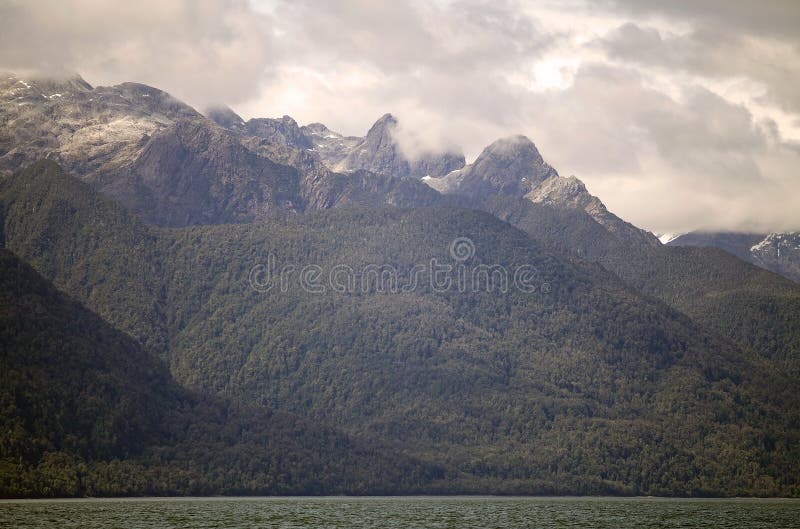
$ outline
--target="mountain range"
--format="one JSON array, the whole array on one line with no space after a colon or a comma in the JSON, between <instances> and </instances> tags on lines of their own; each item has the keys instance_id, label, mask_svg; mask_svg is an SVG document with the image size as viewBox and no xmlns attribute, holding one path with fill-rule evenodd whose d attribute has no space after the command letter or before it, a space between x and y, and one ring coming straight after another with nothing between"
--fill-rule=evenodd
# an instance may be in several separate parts
<instances>
[{"instance_id":1,"label":"mountain range","mask_svg":"<svg viewBox=\"0 0 800 529\"><path fill-rule=\"evenodd\" d=\"M385 493L655 494L660 495L797 495L800 491L800 285L719 249L663 246L655 236L617 217L574 176L561 177L524 135L494 141L469 165L458 151L407 153L398 138L398 119L384 114L363 137L346 137L318 123L300 127L291 117L244 120L224 105L199 112L159 90L135 83L93 88L81 79L31 80L8 74L0 84L0 239L3 243L4 351L3 419L6 424L0 456L0 494L7 496L148 494ZM289 274L286 285L260 282L252 273L275 268L333 278L341 270L357 271L346 289L310 288ZM432 268L417 270L421 263L442 263L484 281L482 288L435 288ZM504 272L527 271L525 289L507 277L511 288L488 288ZM414 288L387 291L378 280L386 273L393 284L415 278ZM454 250L457 241L467 244L464 256Z\"/></svg>"},{"instance_id":2,"label":"mountain range","mask_svg":"<svg viewBox=\"0 0 800 529\"><path fill-rule=\"evenodd\" d=\"M763 234L753 233L709 232L697 231L675 237L666 244L673 246L713 247L719 248L757 266L764 268L786 277L796 282L800 282L800 232L776 233Z\"/></svg>"}]
</instances>

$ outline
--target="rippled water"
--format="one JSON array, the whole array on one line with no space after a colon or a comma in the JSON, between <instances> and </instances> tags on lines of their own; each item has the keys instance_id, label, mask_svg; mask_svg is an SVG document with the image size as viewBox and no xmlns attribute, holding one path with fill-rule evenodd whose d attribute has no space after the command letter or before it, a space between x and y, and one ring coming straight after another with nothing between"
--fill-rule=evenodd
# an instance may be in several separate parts
<instances>
[{"instance_id":1,"label":"rippled water","mask_svg":"<svg viewBox=\"0 0 800 529\"><path fill-rule=\"evenodd\" d=\"M515 498L479 497L374 497L370 498L332 497L328 498L214 498L116 499L0 501L0 527L27 528L223 528L301 528L314 527L337 528L534 528L686 528L691 527L728 528L800 528L800 500L685 500L642 498Z\"/></svg>"}]
</instances>

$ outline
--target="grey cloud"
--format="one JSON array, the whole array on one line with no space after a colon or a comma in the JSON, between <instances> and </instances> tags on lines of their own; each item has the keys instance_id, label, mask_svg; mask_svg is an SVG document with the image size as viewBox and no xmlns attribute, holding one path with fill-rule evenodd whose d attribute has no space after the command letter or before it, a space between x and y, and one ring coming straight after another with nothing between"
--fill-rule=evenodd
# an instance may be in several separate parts
<instances>
[{"instance_id":1,"label":"grey cloud","mask_svg":"<svg viewBox=\"0 0 800 529\"><path fill-rule=\"evenodd\" d=\"M767 90L764 102L777 104L786 111L800 112L800 92L796 88L800 82L800 46L796 44L760 39L733 31L728 27L695 30L685 35L662 35L656 28L644 27L628 22L596 43L608 52L610 57L645 66L655 66L707 77L726 78L746 77L764 84Z\"/></svg>"},{"instance_id":2,"label":"grey cloud","mask_svg":"<svg viewBox=\"0 0 800 529\"><path fill-rule=\"evenodd\" d=\"M49 73L71 71L80 73L91 82L100 83L135 81L156 85L199 106L215 100L241 101L256 94L260 80L269 74L273 57L271 50L272 29L269 19L253 11L245 0L220 0L163 2L159 0L138 0L134 2L111 2L92 0L18 2L0 0L0 67L11 71Z\"/></svg>"},{"instance_id":3,"label":"grey cloud","mask_svg":"<svg viewBox=\"0 0 800 529\"><path fill-rule=\"evenodd\" d=\"M800 227L796 212L800 206L800 181L797 177L798 153L776 135L774 123L756 121L748 110L700 87L687 87L679 99L674 99L647 85L646 78L631 68L594 64L581 67L571 88L529 100L525 110L531 124L525 131L534 138L547 159L563 174L576 173L619 214L649 228L662 231L679 231L698 228L761 229L768 225L790 230Z\"/></svg>"},{"instance_id":4,"label":"grey cloud","mask_svg":"<svg viewBox=\"0 0 800 529\"><path fill-rule=\"evenodd\" d=\"M664 155L677 162L688 152L711 152L749 154L764 149L766 144L765 130L759 129L753 121L753 117L745 107L732 104L718 95L701 88L693 87L685 91L683 105L673 102L664 107L656 109L643 109L638 118L640 126L648 129L655 143Z\"/></svg>"},{"instance_id":5,"label":"grey cloud","mask_svg":"<svg viewBox=\"0 0 800 529\"><path fill-rule=\"evenodd\" d=\"M603 4L606 8L613 9L632 15L660 15L693 22L697 27L712 28L726 27L739 34L758 34L764 36L786 38L796 42L800 38L797 31L800 26L800 7L796 0L672 0L668 1L658 0L606 0Z\"/></svg>"},{"instance_id":6,"label":"grey cloud","mask_svg":"<svg viewBox=\"0 0 800 529\"><path fill-rule=\"evenodd\" d=\"M395 2L389 4L348 0L332 3L293 2L282 5L275 13L285 31L280 46L293 59L276 67L290 78L296 65L315 73L304 77L300 92L311 90L316 96L311 106L322 113L314 116L303 114L308 107L305 100L298 103L299 110L274 109L274 113L293 112L301 120L322 120L345 133L362 134L375 118L389 111L401 116L404 131L414 130L416 138L403 137L420 145L405 145L412 151L457 145L474 154L496 135L519 126L518 107L527 90L508 82L509 74L530 69L537 58L565 37L561 33L549 32L512 2L453 2L449 3ZM262 101L268 102L274 92L287 93L282 80L274 85L266 85ZM355 91L348 89L354 75L363 75L367 78ZM255 105L247 105L243 113L254 112Z\"/></svg>"},{"instance_id":7,"label":"grey cloud","mask_svg":"<svg viewBox=\"0 0 800 529\"><path fill-rule=\"evenodd\" d=\"M285 25L293 30L288 32L287 46L313 60L368 64L387 74L419 74L426 72L450 73L456 75L469 69L484 68L495 71L521 60L529 61L554 44L559 36L547 32L510 2L462 1L441 6L437 3L409 2L380 3L360 0L320 3L307 1L288 3L279 10Z\"/></svg>"},{"instance_id":8,"label":"grey cloud","mask_svg":"<svg viewBox=\"0 0 800 529\"><path fill-rule=\"evenodd\" d=\"M414 68L423 52L432 49L434 42L433 37L423 26L420 14L403 2L381 3L357 0L340 2L314 2L302 1L288 4L280 11L285 24L293 30L288 35L290 44L298 50L332 63L347 62L361 62L370 63L388 71L409 70Z\"/></svg>"}]
</instances>

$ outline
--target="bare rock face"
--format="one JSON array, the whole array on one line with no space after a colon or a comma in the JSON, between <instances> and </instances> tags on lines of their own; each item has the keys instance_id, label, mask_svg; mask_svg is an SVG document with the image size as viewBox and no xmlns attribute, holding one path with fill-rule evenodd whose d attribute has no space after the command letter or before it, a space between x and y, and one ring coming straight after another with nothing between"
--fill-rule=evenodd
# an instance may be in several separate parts
<instances>
[{"instance_id":1,"label":"bare rock face","mask_svg":"<svg viewBox=\"0 0 800 529\"><path fill-rule=\"evenodd\" d=\"M384 205L407 208L436 205L442 203L442 196L419 180L412 178L399 178L388 175L359 170L348 173L331 173L330 177L316 181L309 188L309 209L326 209L343 206L377 207Z\"/></svg>"},{"instance_id":2,"label":"bare rock face","mask_svg":"<svg viewBox=\"0 0 800 529\"><path fill-rule=\"evenodd\" d=\"M800 232L791 232L789 233L773 233L766 236L762 240L750 247L749 252L752 257L751 262L757 265L782 275L796 282L800 282Z\"/></svg>"},{"instance_id":3,"label":"bare rock face","mask_svg":"<svg viewBox=\"0 0 800 529\"><path fill-rule=\"evenodd\" d=\"M393 131L397 125L396 119L390 114L385 114L371 127L364 139L355 146L338 167L344 170L364 169L379 173L402 176L407 176L409 172L408 162L399 154L399 148L392 135Z\"/></svg>"},{"instance_id":4,"label":"bare rock face","mask_svg":"<svg viewBox=\"0 0 800 529\"><path fill-rule=\"evenodd\" d=\"M278 119L270 118L255 118L241 124L230 110L216 108L208 110L205 114L222 127L245 137L247 143L255 148L280 146L307 152L330 170L338 172L352 172L360 170L401 178L409 177L440 176L464 166L463 154L449 152L427 153L411 158L404 153L394 135L398 121L390 114L383 115L370 129L365 137L344 136L319 123L314 123L300 127L293 118L286 116Z\"/></svg>"},{"instance_id":5,"label":"bare rock face","mask_svg":"<svg viewBox=\"0 0 800 529\"><path fill-rule=\"evenodd\" d=\"M497 140L483 150L474 163L439 179L433 178L425 180L429 185L446 193L452 193L478 197L490 195L498 195L523 196L544 180L553 176L557 176L557 172L545 162L534 144L525 136L518 135Z\"/></svg>"},{"instance_id":6,"label":"bare rock face","mask_svg":"<svg viewBox=\"0 0 800 529\"><path fill-rule=\"evenodd\" d=\"M535 203L541 203L562 209L572 209L585 211L589 216L611 233L625 238L632 242L638 242L650 246L655 246L659 244L658 239L650 233L640 229L625 221L610 212L600 199L588 192L584 183L574 176L566 177L554 176L545 180L531 190L524 197Z\"/></svg>"},{"instance_id":7,"label":"bare rock face","mask_svg":"<svg viewBox=\"0 0 800 529\"><path fill-rule=\"evenodd\" d=\"M138 156L150 136L172 125L179 120L201 118L196 111L164 92L147 86L134 83L125 83L117 86L93 88L79 77L62 80L23 79L12 75L2 75L0 86L0 172L10 173L43 157L53 158L67 169L90 181L128 165Z\"/></svg>"},{"instance_id":8,"label":"bare rock face","mask_svg":"<svg viewBox=\"0 0 800 529\"><path fill-rule=\"evenodd\" d=\"M361 170L342 173L331 170L322 162L313 149L299 149L280 143L268 143L255 137L244 138L244 144L254 152L278 163L293 167L302 175L300 193L304 197L306 210L326 209L348 205L371 206L391 205L399 207L411 207L432 205L441 201L441 195L418 179L410 178L403 178Z\"/></svg>"},{"instance_id":9,"label":"bare rock face","mask_svg":"<svg viewBox=\"0 0 800 529\"><path fill-rule=\"evenodd\" d=\"M583 211L609 232L649 246L659 245L658 241L653 235L626 222L610 212L598 198L590 194L583 183L574 176L562 177L545 161L532 141L524 136L518 135L497 140L483 150L474 163L439 178L424 178L425 182L442 193L467 196L480 199L484 197L497 196L523 197L535 203L541 203L558 209Z\"/></svg>"},{"instance_id":10,"label":"bare rock face","mask_svg":"<svg viewBox=\"0 0 800 529\"><path fill-rule=\"evenodd\" d=\"M471 165L465 166L462 154L444 152L423 154L410 160L395 138L398 122L390 113L380 118L363 138L343 136L318 123L301 127L290 117L243 120L228 107L210 108L205 116L161 90L135 83L93 88L79 77L58 80L24 79L8 74L0 78L0 171L8 174L46 156L153 223L173 226L228 222L247 222L278 214L291 214L348 204L415 206L440 202L440 192L480 199L494 195L518 197L564 209L584 211L608 231L654 244L655 238L617 218L575 178L562 178L543 158L532 141L522 135L495 140Z\"/></svg>"},{"instance_id":11,"label":"bare rock face","mask_svg":"<svg viewBox=\"0 0 800 529\"><path fill-rule=\"evenodd\" d=\"M326 126L320 123L313 123L300 128L312 144L311 150L327 166L332 169L338 167L356 145L357 145L364 139L353 136L344 136L327 128Z\"/></svg>"},{"instance_id":12,"label":"bare rock face","mask_svg":"<svg viewBox=\"0 0 800 529\"><path fill-rule=\"evenodd\" d=\"M118 177L104 184L100 190L120 201L149 222L169 226L245 222L264 219L282 213L296 213L305 210L305 201L300 192L301 175L295 168L276 163L249 150L224 130L201 121L182 121L153 136L128 170L118 173Z\"/></svg>"},{"instance_id":13,"label":"bare rock face","mask_svg":"<svg viewBox=\"0 0 800 529\"><path fill-rule=\"evenodd\" d=\"M305 202L300 192L302 177L296 169L272 161L250 150L234 135L166 93L145 85L126 83L117 86L93 88L79 78L63 81L27 80L7 75L0 86L0 112L4 125L0 145L0 167L9 173L44 157L53 159L69 171L121 203L149 222L170 226L255 220L278 213L303 211ZM230 112L225 117L232 127L238 126L236 116Z\"/></svg>"},{"instance_id":14,"label":"bare rock face","mask_svg":"<svg viewBox=\"0 0 800 529\"><path fill-rule=\"evenodd\" d=\"M61 80L29 80L6 74L0 82L0 172L11 173L47 157L151 223L169 226L248 222L276 215L296 214L315 209L351 204L415 206L430 204L442 197L419 180L359 171L343 175L330 170L315 149L312 139L322 133L326 141L334 139L344 146L357 144L361 139L347 139L316 126L301 129L292 118L243 120L226 106L209 109L207 118L163 91L133 83L94 88L78 77Z\"/></svg>"},{"instance_id":15,"label":"bare rock face","mask_svg":"<svg viewBox=\"0 0 800 529\"><path fill-rule=\"evenodd\" d=\"M261 139L265 143L292 147L299 149L311 149L313 145L311 141L306 137L294 119L288 116L284 116L280 119L262 118L257 118L249 120L244 126L244 134Z\"/></svg>"}]
</instances>

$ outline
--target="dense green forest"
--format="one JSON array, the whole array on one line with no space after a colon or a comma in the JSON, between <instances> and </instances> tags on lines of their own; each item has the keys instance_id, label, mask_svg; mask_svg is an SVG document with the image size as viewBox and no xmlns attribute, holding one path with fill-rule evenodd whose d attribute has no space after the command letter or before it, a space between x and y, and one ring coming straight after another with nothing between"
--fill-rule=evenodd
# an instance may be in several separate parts
<instances>
[{"instance_id":1,"label":"dense green forest","mask_svg":"<svg viewBox=\"0 0 800 529\"><path fill-rule=\"evenodd\" d=\"M383 209L343 209L252 224L163 229L150 227L45 161L5 181L0 188L5 245L64 291L131 336L164 361L180 386L174 400L190 390L203 404L177 406L208 442L160 432L138 452L77 453L116 480L116 465L133 467L148 488L160 479L157 469L177 465L195 478L167 486L136 490L216 493L425 491L429 492L708 495L797 495L800 458L797 379L784 373L786 357L755 350L707 330L659 300L639 294L603 268L536 239L487 213L457 208ZM475 255L461 263L469 272L481 265L497 265L512 271L523 267L534 272L534 292L511 288L506 291L435 289L424 272L416 288L396 293L382 292L371 283L349 292L310 292L292 279L286 288L253 289L253 269L274 259L276 268L315 266L323 278L343 264L356 271L387 264L405 280L417 265L435 260L454 265L449 244L461 236L473 242ZM196 406L230 406L244 417L283 417L340 431L327 443L281 429L271 451L256 450L260 422L247 426L256 433L239 443L216 432L238 431L212 412L198 412ZM337 438L365 447L340 462ZM262 467L271 464L298 465L290 480ZM158 434L173 440L163 449L146 448L163 445ZM147 467L155 458L165 466ZM35 428L23 435L42 436Z\"/></svg>"},{"instance_id":2,"label":"dense green forest","mask_svg":"<svg viewBox=\"0 0 800 529\"><path fill-rule=\"evenodd\" d=\"M796 379L800 379L800 285L783 277L745 262L719 249L659 246L653 247L635 244L604 229L584 212L558 210L522 199L496 196L470 206L484 209L518 227L545 244L598 263L619 276L634 289L658 298L705 327L731 339L754 354L763 356L792 375Z\"/></svg>"},{"instance_id":3,"label":"dense green forest","mask_svg":"<svg viewBox=\"0 0 800 529\"><path fill-rule=\"evenodd\" d=\"M233 406L221 400L192 394L176 385L163 362L144 351L139 344L57 290L7 250L0 250L0 343L2 349L0 379L0 406L3 426L0 432L0 497L198 494L260 494L379 493L414 492L442 477L441 468L425 466L379 446L355 441L330 428L310 424L301 418L261 407Z\"/></svg>"}]
</instances>

